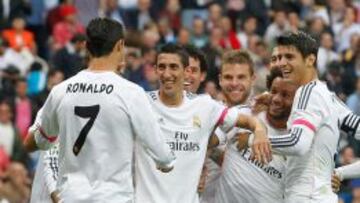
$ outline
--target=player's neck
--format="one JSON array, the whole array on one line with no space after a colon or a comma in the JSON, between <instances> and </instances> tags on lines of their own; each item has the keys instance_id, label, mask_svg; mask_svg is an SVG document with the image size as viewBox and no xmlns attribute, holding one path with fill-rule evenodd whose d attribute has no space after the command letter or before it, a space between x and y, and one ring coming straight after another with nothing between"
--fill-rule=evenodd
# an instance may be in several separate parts
<instances>
[{"instance_id":1,"label":"player's neck","mask_svg":"<svg viewBox=\"0 0 360 203\"><path fill-rule=\"evenodd\" d=\"M313 68L309 71L308 71L305 73L303 78L302 79L301 85L304 85L314 80L317 80L318 78L318 76L316 68Z\"/></svg>"},{"instance_id":2,"label":"player's neck","mask_svg":"<svg viewBox=\"0 0 360 203\"><path fill-rule=\"evenodd\" d=\"M99 71L110 71L117 72L118 70L119 69L117 60L116 60L112 57L109 56L107 57L92 58L89 63L87 70L96 72Z\"/></svg>"},{"instance_id":3,"label":"player's neck","mask_svg":"<svg viewBox=\"0 0 360 203\"><path fill-rule=\"evenodd\" d=\"M232 107L240 105L246 105L247 103L247 98L244 100L237 103L235 103L231 102L231 100L227 98L226 97L226 101L225 102L228 107Z\"/></svg>"},{"instance_id":4,"label":"player's neck","mask_svg":"<svg viewBox=\"0 0 360 203\"><path fill-rule=\"evenodd\" d=\"M166 106L172 107L176 107L181 105L183 101L183 91L180 91L176 93L173 95L167 95L160 90L159 92L159 96L162 103Z\"/></svg>"},{"instance_id":5,"label":"player's neck","mask_svg":"<svg viewBox=\"0 0 360 203\"><path fill-rule=\"evenodd\" d=\"M287 119L276 119L273 117L268 114L270 113L266 113L266 118L269 123L273 128L278 129L286 129L287 125Z\"/></svg>"}]
</instances>

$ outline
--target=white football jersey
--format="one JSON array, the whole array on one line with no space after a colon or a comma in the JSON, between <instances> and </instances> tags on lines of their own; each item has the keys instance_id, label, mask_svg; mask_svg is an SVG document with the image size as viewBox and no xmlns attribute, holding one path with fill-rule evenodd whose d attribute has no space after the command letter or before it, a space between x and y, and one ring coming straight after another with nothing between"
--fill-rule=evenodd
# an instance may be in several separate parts
<instances>
[{"instance_id":1,"label":"white football jersey","mask_svg":"<svg viewBox=\"0 0 360 203\"><path fill-rule=\"evenodd\" d=\"M237 147L237 133L248 130L236 128L227 133L227 145L224 159L222 167L222 173L217 186L216 195L216 203L233 203L237 202L248 203L278 202L282 202L283 199L284 189L283 179L285 170L285 157L273 154L273 160L268 165L264 165L257 161L250 159L251 153L251 149L247 149L239 151ZM275 129L269 124L266 118L266 112L261 112L258 117L266 126L269 133L278 135L287 134L287 129ZM251 109L246 106L239 106L241 113L251 114Z\"/></svg>"},{"instance_id":2,"label":"white football jersey","mask_svg":"<svg viewBox=\"0 0 360 203\"><path fill-rule=\"evenodd\" d=\"M158 165L170 165L174 159L173 153L165 142L149 102L143 89L111 71L95 72L85 70L54 87L44 105L41 123L39 130L35 137L38 146L47 149L59 137L59 170L57 186L60 193L60 198L66 202L133 202L132 162L133 154L133 143L135 135L145 146Z\"/></svg>"},{"instance_id":3,"label":"white football jersey","mask_svg":"<svg viewBox=\"0 0 360 203\"><path fill-rule=\"evenodd\" d=\"M215 203L216 201L215 196L216 198L216 193L221 175L222 171L222 168L210 158L206 158L205 160L205 164L207 168L208 172L207 177L206 175L205 187L204 192L201 194L200 199L200 203ZM220 128L215 129L215 134L219 139L219 144L216 148L220 151L225 151L226 149L227 138L227 134L223 132ZM241 113L248 115L250 114L251 110L245 112L243 107L247 107L247 105L238 105L234 107L239 109ZM235 129L230 130L229 135L232 132L236 131L237 128L233 128ZM245 108L248 109L250 108Z\"/></svg>"},{"instance_id":4,"label":"white football jersey","mask_svg":"<svg viewBox=\"0 0 360 203\"><path fill-rule=\"evenodd\" d=\"M51 193L56 190L56 186L58 175L58 143L55 146L48 150L44 151L40 151L40 156L38 161L32 186L31 196L30 203L52 203L51 197Z\"/></svg>"},{"instance_id":5,"label":"white football jersey","mask_svg":"<svg viewBox=\"0 0 360 203\"><path fill-rule=\"evenodd\" d=\"M30 203L52 203L51 197L51 193L56 190L56 185L58 177L58 155L59 151L57 142L51 149L44 151L40 151L40 154L36 169L32 186L31 196ZM32 132L35 127L41 124L42 114L42 109L40 109L37 114L34 124L30 127L29 132Z\"/></svg>"},{"instance_id":6,"label":"white football jersey","mask_svg":"<svg viewBox=\"0 0 360 203\"><path fill-rule=\"evenodd\" d=\"M285 202L337 202L337 196L332 192L331 185L331 177L334 167L334 157L336 153L339 136L339 116L337 110L339 105L336 97L328 89L325 83L317 80L300 87L297 91L294 100L291 114L288 121L288 126L292 133L281 138L270 138L274 150L285 155L296 155L294 156L287 156L285 183Z\"/></svg>"},{"instance_id":7,"label":"white football jersey","mask_svg":"<svg viewBox=\"0 0 360 203\"><path fill-rule=\"evenodd\" d=\"M154 164L146 154L142 147L136 147L136 181L135 198L137 203L177 203L181 202L188 203L195 203L199 202L199 198L197 189L207 149L208 141L216 125L218 125L226 131L232 128L237 120L238 114L236 109L228 109L207 95L195 95L184 92L183 103L177 107L166 107L160 100L158 91L149 92L149 99L158 117L157 120L161 127L162 131L166 138L166 141L175 153L177 159L173 170L169 173L164 174L154 169Z\"/></svg>"}]
</instances>

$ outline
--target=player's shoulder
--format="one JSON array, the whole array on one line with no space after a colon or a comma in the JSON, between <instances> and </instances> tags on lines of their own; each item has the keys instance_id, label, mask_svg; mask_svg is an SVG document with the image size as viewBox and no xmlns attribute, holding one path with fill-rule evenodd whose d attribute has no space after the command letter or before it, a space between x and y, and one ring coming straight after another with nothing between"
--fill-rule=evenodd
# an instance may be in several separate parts
<instances>
[{"instance_id":1,"label":"player's shoulder","mask_svg":"<svg viewBox=\"0 0 360 203\"><path fill-rule=\"evenodd\" d=\"M332 95L327 86L324 82L317 80L316 80L302 86L297 90L298 100L297 108L300 109L305 109L308 105L309 103L313 103L313 102L317 103L321 101L322 102L326 102L328 98Z\"/></svg>"},{"instance_id":2,"label":"player's shoulder","mask_svg":"<svg viewBox=\"0 0 360 203\"><path fill-rule=\"evenodd\" d=\"M239 112L240 113L248 115L252 115L252 110L250 105L246 104L239 104L241 105L237 105L233 107L236 108Z\"/></svg>"},{"instance_id":3,"label":"player's shoulder","mask_svg":"<svg viewBox=\"0 0 360 203\"><path fill-rule=\"evenodd\" d=\"M315 80L299 87L297 91L303 94L310 94L314 92L315 93L320 93L327 94L329 91L327 87L326 83L319 80Z\"/></svg>"}]
</instances>

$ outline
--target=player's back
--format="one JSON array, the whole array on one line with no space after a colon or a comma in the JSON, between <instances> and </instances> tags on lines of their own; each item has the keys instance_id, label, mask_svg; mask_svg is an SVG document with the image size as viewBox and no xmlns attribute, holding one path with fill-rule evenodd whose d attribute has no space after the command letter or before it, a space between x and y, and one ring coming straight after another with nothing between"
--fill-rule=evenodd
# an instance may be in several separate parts
<instances>
[{"instance_id":1,"label":"player's back","mask_svg":"<svg viewBox=\"0 0 360 203\"><path fill-rule=\"evenodd\" d=\"M74 202L132 202L133 196L133 189L131 167L134 135L130 118L132 109L136 108L132 103L142 91L141 88L129 82L112 72L101 72L96 73L88 71L81 71L80 73L57 86L54 91L55 99L57 102L57 117L59 125L60 150L59 157L59 161L60 165L58 186L61 192L61 198L70 199Z\"/></svg>"},{"instance_id":2,"label":"player's back","mask_svg":"<svg viewBox=\"0 0 360 203\"><path fill-rule=\"evenodd\" d=\"M333 93L329 91L325 83L318 81L314 81L298 89L295 97L291 115L287 124L303 121L298 119L301 114L305 119L311 110L311 118L304 124L315 131L314 138L310 149L305 155L299 156L288 156L286 170L287 174L286 179L286 202L293 202L294 195L298 197L302 196L308 199L312 199L316 202L321 202L326 198L325 202L333 202L336 197L332 192L331 187L331 176L334 166L334 157L336 150L339 137L338 117L334 112L335 98ZM303 136L308 135L299 133Z\"/></svg>"}]
</instances>

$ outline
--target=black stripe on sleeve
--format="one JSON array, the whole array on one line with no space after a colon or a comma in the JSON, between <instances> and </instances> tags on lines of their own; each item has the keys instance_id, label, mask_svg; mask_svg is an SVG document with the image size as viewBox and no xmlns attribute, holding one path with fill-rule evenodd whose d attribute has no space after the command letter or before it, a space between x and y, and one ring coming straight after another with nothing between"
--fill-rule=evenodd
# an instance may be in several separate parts
<instances>
[{"instance_id":1,"label":"black stripe on sleeve","mask_svg":"<svg viewBox=\"0 0 360 203\"><path fill-rule=\"evenodd\" d=\"M346 116L341 125L340 129L346 133L350 134L348 135L354 136L359 126L360 122L360 116L356 115L352 113L350 113L350 114Z\"/></svg>"},{"instance_id":2,"label":"black stripe on sleeve","mask_svg":"<svg viewBox=\"0 0 360 203\"><path fill-rule=\"evenodd\" d=\"M293 146L297 144L302 134L303 130L304 129L299 128L295 128L291 133L290 135L285 137L279 138L271 138L270 141L272 145L272 147L289 147Z\"/></svg>"}]
</instances>

